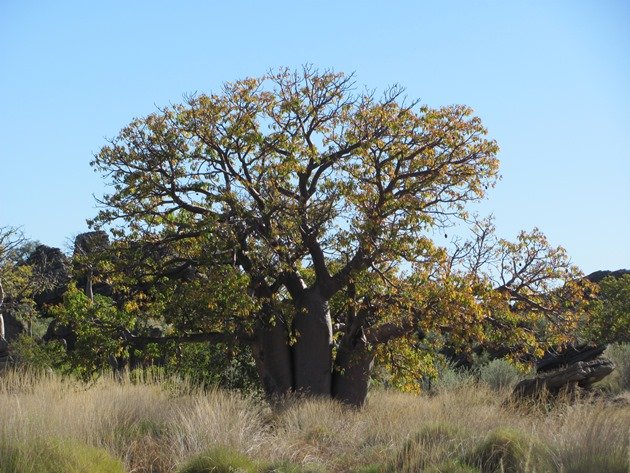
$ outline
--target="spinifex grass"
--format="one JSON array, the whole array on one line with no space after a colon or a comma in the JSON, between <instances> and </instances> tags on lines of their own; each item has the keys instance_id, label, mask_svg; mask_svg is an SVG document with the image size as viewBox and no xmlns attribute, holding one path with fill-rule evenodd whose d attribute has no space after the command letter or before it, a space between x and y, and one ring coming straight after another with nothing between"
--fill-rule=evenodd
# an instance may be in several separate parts
<instances>
[{"instance_id":1,"label":"spinifex grass","mask_svg":"<svg viewBox=\"0 0 630 473\"><path fill-rule=\"evenodd\" d=\"M220 390L202 391L175 380L139 379L118 381L105 377L89 385L51 375L6 372L0 379L0 449L12 444L36 453L44 442L53 439L72 445L100 448L122 461L129 472L175 472L197 456L224 449L246 455L260 471L284 471L268 465L284 465L292 471L396 471L397 465L421 464L423 468L440 468L439 463L466 471L466 463L500 432L507 430L520 439L533 439L518 446L526 457L521 463L526 472L537 463L527 457L543 447L553 471L586 472L594 463L605 464L612 472L628 470L630 409L627 405L586 401L571 405L558 404L548 409L517 410L504 405L506 392L498 393L479 385L465 385L430 396L416 396L380 390L372 392L365 408L360 410L349 409L326 399L296 399L287 403L283 409L272 411L263 401L235 393ZM409 457L423 454L427 459Z\"/></svg>"}]
</instances>

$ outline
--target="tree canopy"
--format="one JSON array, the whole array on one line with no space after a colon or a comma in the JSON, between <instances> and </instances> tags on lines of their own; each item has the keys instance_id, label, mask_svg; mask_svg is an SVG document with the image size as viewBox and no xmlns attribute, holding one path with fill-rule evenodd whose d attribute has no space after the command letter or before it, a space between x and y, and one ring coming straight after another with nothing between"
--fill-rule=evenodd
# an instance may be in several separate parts
<instances>
[{"instance_id":1,"label":"tree canopy","mask_svg":"<svg viewBox=\"0 0 630 473\"><path fill-rule=\"evenodd\" d=\"M551 247L539 230L520 234L515 244L496 238L491 221L474 221L471 240L442 249L430 236L454 219L471 222L465 204L482 198L498 177L497 146L470 108L461 105L432 108L407 99L402 88L394 85L381 94L356 87L353 76L306 67L296 71L283 70L226 84L220 94L198 95L133 122L95 156L93 166L107 177L112 189L93 225L108 227L120 241L115 248L126 251L124 277L134 278L146 301L171 303L170 316L179 313L175 337L222 341L233 339L251 345L263 385L271 397L294 391L333 396L354 404L363 403L374 357L396 366L396 357L416 358L424 345L448 338L453 343L469 344L475 341L507 340L515 352L535 352L547 343L556 343L568 335L583 307L584 292L563 249ZM129 343L159 342L157 338L128 335Z\"/></svg>"}]
</instances>

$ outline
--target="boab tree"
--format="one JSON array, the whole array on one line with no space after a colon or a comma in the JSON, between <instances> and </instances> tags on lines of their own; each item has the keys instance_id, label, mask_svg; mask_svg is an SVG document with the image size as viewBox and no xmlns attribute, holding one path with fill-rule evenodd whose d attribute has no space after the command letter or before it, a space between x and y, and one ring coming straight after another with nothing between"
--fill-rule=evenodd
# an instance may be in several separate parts
<instances>
[{"instance_id":1,"label":"boab tree","mask_svg":"<svg viewBox=\"0 0 630 473\"><path fill-rule=\"evenodd\" d=\"M498 167L496 142L487 139L483 124L466 106L451 106L435 109L405 100L401 87L391 87L379 96L370 91L358 92L351 76L305 67L296 72L285 70L226 84L220 94L196 96L132 123L94 157L93 166L107 176L115 191L101 200L106 206L94 221L97 226L108 225L121 238L154 242L208 242L214 254L204 264L223 268L231 262L235 272L247 278L247 295L252 299L251 324L242 330L233 327L233 333L178 334L181 340L239 339L252 344L262 382L270 397L294 391L335 397L357 405L363 402L375 346L428 329L448 326L461 334L489 318L481 297L490 292L509 309L527 303L527 284L518 278L519 266L514 266L514 279L506 279L499 291L484 291L490 286L479 267L490 259L485 244L463 245L450 257L426 236L449 219L466 217L465 203L482 198L486 189L494 183ZM195 286L197 291L216 290L217 277ZM536 283L558 275L547 272L533 275ZM469 271L453 269L466 254Z\"/></svg>"}]
</instances>

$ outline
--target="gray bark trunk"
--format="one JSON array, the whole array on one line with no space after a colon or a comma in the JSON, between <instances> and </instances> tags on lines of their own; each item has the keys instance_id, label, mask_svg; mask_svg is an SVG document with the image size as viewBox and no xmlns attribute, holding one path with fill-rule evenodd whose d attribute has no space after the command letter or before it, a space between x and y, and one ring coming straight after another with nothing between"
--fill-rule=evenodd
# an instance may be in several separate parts
<instances>
[{"instance_id":1,"label":"gray bark trunk","mask_svg":"<svg viewBox=\"0 0 630 473\"><path fill-rule=\"evenodd\" d=\"M85 293L88 298L92 301L94 300L93 287L93 271L90 269L86 279Z\"/></svg>"},{"instance_id":2,"label":"gray bark trunk","mask_svg":"<svg viewBox=\"0 0 630 473\"><path fill-rule=\"evenodd\" d=\"M333 375L332 393L333 397L341 402L357 407L361 407L365 403L367 396L369 381L374 362L374 352L370 348L362 329L361 329L358 333L350 336L347 335L343 337L335 360L335 369Z\"/></svg>"},{"instance_id":3,"label":"gray bark trunk","mask_svg":"<svg viewBox=\"0 0 630 473\"><path fill-rule=\"evenodd\" d=\"M278 402L293 390L293 378L288 328L283 318L278 315L273 320L267 319L262 321L256 332L255 340L252 344L252 350L261 382L268 399L273 403Z\"/></svg>"},{"instance_id":4,"label":"gray bark trunk","mask_svg":"<svg viewBox=\"0 0 630 473\"><path fill-rule=\"evenodd\" d=\"M328 302L321 294L319 290L309 289L304 291L297 303L297 311L293 323L293 332L296 338L293 350L294 387L296 392L312 395L330 396L332 379L332 326Z\"/></svg>"}]
</instances>

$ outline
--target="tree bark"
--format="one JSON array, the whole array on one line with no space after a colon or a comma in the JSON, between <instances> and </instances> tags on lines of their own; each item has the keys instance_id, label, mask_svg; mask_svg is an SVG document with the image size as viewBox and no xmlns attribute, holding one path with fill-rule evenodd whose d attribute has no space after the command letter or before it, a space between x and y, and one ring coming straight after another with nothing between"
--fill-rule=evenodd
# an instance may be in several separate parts
<instances>
[{"instance_id":1,"label":"tree bark","mask_svg":"<svg viewBox=\"0 0 630 473\"><path fill-rule=\"evenodd\" d=\"M336 358L332 384L332 394L334 398L346 404L360 408L366 401L370 376L374 363L374 352L369 345L362 328L357 333L343 336Z\"/></svg>"},{"instance_id":2,"label":"tree bark","mask_svg":"<svg viewBox=\"0 0 630 473\"><path fill-rule=\"evenodd\" d=\"M4 319L2 315L2 308L4 301L4 295L5 297L4 290L2 285L2 281L0 278L0 340L3 340L5 337L5 332Z\"/></svg>"},{"instance_id":3,"label":"tree bark","mask_svg":"<svg viewBox=\"0 0 630 473\"><path fill-rule=\"evenodd\" d=\"M86 278L85 294L88 297L90 301L94 301L93 284L93 271L94 270L90 269Z\"/></svg>"},{"instance_id":4,"label":"tree bark","mask_svg":"<svg viewBox=\"0 0 630 473\"><path fill-rule=\"evenodd\" d=\"M279 401L290 393L293 388L293 377L288 328L285 321L280 315L276 314L272 321L270 316L261 321L259 326L256 330L255 338L251 345L260 380L268 399L273 404Z\"/></svg>"},{"instance_id":5,"label":"tree bark","mask_svg":"<svg viewBox=\"0 0 630 473\"><path fill-rule=\"evenodd\" d=\"M293 323L293 333L296 339L295 343L292 348L293 357L294 387L296 392L312 395L330 396L332 379L332 323L327 299L323 297L320 290L316 287L304 290L296 302L297 311Z\"/></svg>"}]
</instances>

